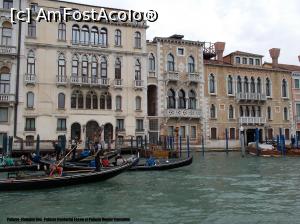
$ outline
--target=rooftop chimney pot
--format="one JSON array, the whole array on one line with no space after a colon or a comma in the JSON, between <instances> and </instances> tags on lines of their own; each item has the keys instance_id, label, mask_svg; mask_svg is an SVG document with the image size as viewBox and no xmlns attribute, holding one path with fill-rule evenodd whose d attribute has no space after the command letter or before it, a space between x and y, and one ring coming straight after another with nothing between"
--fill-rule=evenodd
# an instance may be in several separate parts
<instances>
[{"instance_id":1,"label":"rooftop chimney pot","mask_svg":"<svg viewBox=\"0 0 300 224\"><path fill-rule=\"evenodd\" d=\"M278 65L278 60L280 53L280 49L278 48L273 48L269 50L270 56L272 59L272 65L273 67L277 67Z\"/></svg>"},{"instance_id":2,"label":"rooftop chimney pot","mask_svg":"<svg viewBox=\"0 0 300 224\"><path fill-rule=\"evenodd\" d=\"M215 42L214 46L215 44L216 59L219 61L223 61L223 55L225 47L225 42Z\"/></svg>"}]
</instances>

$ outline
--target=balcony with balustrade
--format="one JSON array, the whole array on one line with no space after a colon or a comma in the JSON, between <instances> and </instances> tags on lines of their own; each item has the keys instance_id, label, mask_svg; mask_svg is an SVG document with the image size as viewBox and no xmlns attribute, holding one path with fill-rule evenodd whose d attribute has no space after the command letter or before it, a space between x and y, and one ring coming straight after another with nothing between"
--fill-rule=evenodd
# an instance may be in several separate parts
<instances>
[{"instance_id":1,"label":"balcony with balustrade","mask_svg":"<svg viewBox=\"0 0 300 224\"><path fill-rule=\"evenodd\" d=\"M188 73L187 76L187 81L190 83L199 83L200 81L200 74L198 73Z\"/></svg>"},{"instance_id":2,"label":"balcony with balustrade","mask_svg":"<svg viewBox=\"0 0 300 224\"><path fill-rule=\"evenodd\" d=\"M103 78L92 77L76 76L71 76L70 80L70 84L74 86L87 86L91 87L92 86L96 87L105 88L109 87L109 78Z\"/></svg>"},{"instance_id":3,"label":"balcony with balustrade","mask_svg":"<svg viewBox=\"0 0 300 224\"><path fill-rule=\"evenodd\" d=\"M165 116L169 118L201 118L202 114L200 109L167 109L165 112Z\"/></svg>"},{"instance_id":4,"label":"balcony with balustrade","mask_svg":"<svg viewBox=\"0 0 300 224\"><path fill-rule=\"evenodd\" d=\"M36 79L36 74L25 74L24 79L25 85L35 85L37 80L36 81L37 77Z\"/></svg>"},{"instance_id":5,"label":"balcony with balustrade","mask_svg":"<svg viewBox=\"0 0 300 224\"><path fill-rule=\"evenodd\" d=\"M240 93L236 93L236 99L238 102L243 101L250 101L265 102L267 99L266 94L260 93L254 92L256 93L242 92L238 92Z\"/></svg>"},{"instance_id":6,"label":"balcony with balustrade","mask_svg":"<svg viewBox=\"0 0 300 224\"><path fill-rule=\"evenodd\" d=\"M262 125L266 124L266 118L264 117L240 117L239 119L239 123L242 125Z\"/></svg>"},{"instance_id":7,"label":"balcony with balustrade","mask_svg":"<svg viewBox=\"0 0 300 224\"><path fill-rule=\"evenodd\" d=\"M167 81L167 83L170 82L175 82L179 81L180 78L179 73L180 72L174 71L167 71L165 74L165 81Z\"/></svg>"},{"instance_id":8,"label":"balcony with balustrade","mask_svg":"<svg viewBox=\"0 0 300 224\"><path fill-rule=\"evenodd\" d=\"M114 82L114 88L118 89L122 89L123 87L123 79L115 79Z\"/></svg>"},{"instance_id":9,"label":"balcony with balustrade","mask_svg":"<svg viewBox=\"0 0 300 224\"><path fill-rule=\"evenodd\" d=\"M56 76L56 82L57 86L66 86L68 82L67 77L68 76Z\"/></svg>"},{"instance_id":10,"label":"balcony with balustrade","mask_svg":"<svg viewBox=\"0 0 300 224\"><path fill-rule=\"evenodd\" d=\"M15 46L0 45L0 55L4 55L8 56L7 55L11 56L15 56L17 55L16 48Z\"/></svg>"},{"instance_id":11,"label":"balcony with balustrade","mask_svg":"<svg viewBox=\"0 0 300 224\"><path fill-rule=\"evenodd\" d=\"M4 93L0 93L0 103L14 103L15 101L15 96L14 94Z\"/></svg>"},{"instance_id":12,"label":"balcony with balustrade","mask_svg":"<svg viewBox=\"0 0 300 224\"><path fill-rule=\"evenodd\" d=\"M134 80L134 89L137 90L142 90L144 87L144 81L142 80Z\"/></svg>"}]
</instances>

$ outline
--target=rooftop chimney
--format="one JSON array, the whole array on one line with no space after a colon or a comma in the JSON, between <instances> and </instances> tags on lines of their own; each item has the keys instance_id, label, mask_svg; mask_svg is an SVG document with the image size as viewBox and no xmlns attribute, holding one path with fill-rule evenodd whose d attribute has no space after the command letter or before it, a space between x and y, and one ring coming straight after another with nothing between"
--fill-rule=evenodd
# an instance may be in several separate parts
<instances>
[{"instance_id":1,"label":"rooftop chimney","mask_svg":"<svg viewBox=\"0 0 300 224\"><path fill-rule=\"evenodd\" d=\"M225 47L225 42L215 42L215 45L214 43L215 47L216 57L218 61L223 61L223 55Z\"/></svg>"},{"instance_id":2,"label":"rooftop chimney","mask_svg":"<svg viewBox=\"0 0 300 224\"><path fill-rule=\"evenodd\" d=\"M300 61L300 54L298 57L299 63Z\"/></svg>"},{"instance_id":3,"label":"rooftop chimney","mask_svg":"<svg viewBox=\"0 0 300 224\"><path fill-rule=\"evenodd\" d=\"M272 59L272 67L277 67L278 65L278 60L280 53L280 49L278 48L273 48L269 50L270 56Z\"/></svg>"}]
</instances>

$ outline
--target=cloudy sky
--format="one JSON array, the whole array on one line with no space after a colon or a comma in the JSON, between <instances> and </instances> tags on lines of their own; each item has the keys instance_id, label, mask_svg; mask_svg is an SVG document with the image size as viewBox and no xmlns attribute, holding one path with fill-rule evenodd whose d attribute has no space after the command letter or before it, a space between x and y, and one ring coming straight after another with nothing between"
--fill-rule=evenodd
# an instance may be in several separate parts
<instances>
[{"instance_id":1,"label":"cloudy sky","mask_svg":"<svg viewBox=\"0 0 300 224\"><path fill-rule=\"evenodd\" d=\"M265 56L264 61L270 61L268 50L273 47L281 48L281 54L278 62L284 63L300 65L297 55L300 55L300 0L206 0L159 0L161 1L149 0L84 0L86 4L96 5L141 11L146 11L152 9L157 11L159 15L159 20L153 23L149 23L150 27L147 31L147 39L151 39L156 36L169 36L175 33L184 35L186 39L213 42L218 41L222 41L226 42L225 54L238 50L261 54ZM82 3L82 0L65 0L68 1Z\"/></svg>"}]
</instances>

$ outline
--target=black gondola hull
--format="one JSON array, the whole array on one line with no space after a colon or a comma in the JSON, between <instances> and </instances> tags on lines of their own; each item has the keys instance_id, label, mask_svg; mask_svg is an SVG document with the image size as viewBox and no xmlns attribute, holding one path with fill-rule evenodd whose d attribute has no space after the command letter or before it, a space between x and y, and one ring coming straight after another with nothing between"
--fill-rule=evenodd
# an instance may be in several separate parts
<instances>
[{"instance_id":1,"label":"black gondola hull","mask_svg":"<svg viewBox=\"0 0 300 224\"><path fill-rule=\"evenodd\" d=\"M49 188L53 188L74 185L86 183L97 182L106 180L118 175L127 169L131 167L132 163L128 163L121 166L98 172L92 172L90 171L83 173L73 175L58 177L50 177L31 179L23 179L19 180L11 179L0 181L0 191L26 190L40 189Z\"/></svg>"},{"instance_id":2,"label":"black gondola hull","mask_svg":"<svg viewBox=\"0 0 300 224\"><path fill-rule=\"evenodd\" d=\"M181 160L164 164L157 165L153 166L142 165L138 165L130 168L129 171L145 171L162 170L166 170L178 168L190 165L191 163L192 165L193 157L188 157L188 158Z\"/></svg>"}]
</instances>

